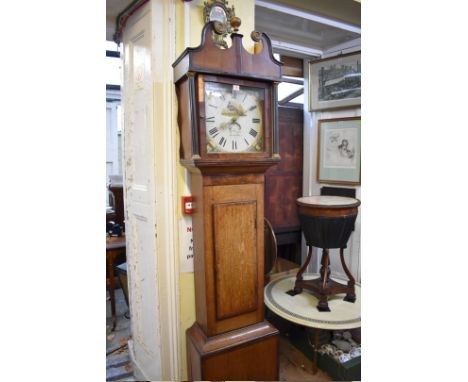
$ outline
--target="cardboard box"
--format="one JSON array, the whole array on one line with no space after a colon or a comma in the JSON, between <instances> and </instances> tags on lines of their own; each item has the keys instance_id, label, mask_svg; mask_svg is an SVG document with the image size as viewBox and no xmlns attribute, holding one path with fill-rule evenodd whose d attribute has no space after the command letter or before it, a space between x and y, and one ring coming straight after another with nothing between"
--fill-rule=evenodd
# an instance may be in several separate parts
<instances>
[{"instance_id":1,"label":"cardboard box","mask_svg":"<svg viewBox=\"0 0 468 382\"><path fill-rule=\"evenodd\" d=\"M317 359L318 367L322 370L326 372L334 381L361 381L361 357L352 358L352 359L344 363L341 363L337 361L332 357L327 354L322 354L318 353Z\"/></svg>"},{"instance_id":2,"label":"cardboard box","mask_svg":"<svg viewBox=\"0 0 468 382\"><path fill-rule=\"evenodd\" d=\"M344 363L340 363L331 356L324 354L317 353L317 366L331 377L333 381L361 381L361 357L354 358ZM290 339L292 344L310 359L313 359L313 349L307 339L306 331L310 329L294 325L291 330ZM329 331L321 330L320 345L327 343L331 340Z\"/></svg>"}]
</instances>

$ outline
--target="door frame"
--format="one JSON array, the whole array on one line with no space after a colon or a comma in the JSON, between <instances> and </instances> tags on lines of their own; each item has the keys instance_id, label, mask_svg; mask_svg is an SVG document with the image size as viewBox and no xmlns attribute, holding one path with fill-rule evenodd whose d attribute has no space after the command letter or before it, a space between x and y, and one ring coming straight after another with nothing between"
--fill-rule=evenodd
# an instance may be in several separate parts
<instances>
[{"instance_id":1,"label":"door frame","mask_svg":"<svg viewBox=\"0 0 468 382\"><path fill-rule=\"evenodd\" d=\"M154 175L151 180L153 193L153 212L155 252L144 256L155 256L155 289L158 317L149 317L134 323L132 314L132 333L145 323L156 319L159 330L153 339L151 353L157 355L159 359L154 362L161 367L151 368L139 363L138 350L133 342L129 340L129 351L134 367L136 378L148 380L180 380L182 367L181 362L181 350L180 319L178 246L176 212L177 179L176 166L177 161L176 142L176 120L175 97L172 78L172 63L175 59L176 46L175 1L151 0L134 13L129 19L126 28L127 32L142 16L150 13L150 24L151 42L149 47L151 56L150 65L151 88L147 95L151 101L152 142L149 143L153 152L152 166ZM133 101L131 97L123 96L122 105L124 111ZM129 269L129 290L131 286L131 269ZM124 51L123 62L129 59ZM127 187L125 187L125 199L127 200ZM130 310L133 303L130 299ZM131 289L128 294L132 296Z\"/></svg>"}]
</instances>

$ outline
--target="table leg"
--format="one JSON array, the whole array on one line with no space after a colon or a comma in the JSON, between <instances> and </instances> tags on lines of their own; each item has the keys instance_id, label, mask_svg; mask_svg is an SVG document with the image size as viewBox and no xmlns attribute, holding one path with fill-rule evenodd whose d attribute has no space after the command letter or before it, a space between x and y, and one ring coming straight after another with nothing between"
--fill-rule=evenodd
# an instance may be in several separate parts
<instances>
[{"instance_id":1,"label":"table leg","mask_svg":"<svg viewBox=\"0 0 468 382\"><path fill-rule=\"evenodd\" d=\"M310 244L309 248L308 255L306 260L298 272L296 276L296 280L295 285L293 291L289 291L292 292L289 294L293 295L302 293L302 288L298 287L298 282L302 281L303 280L302 276L310 262L312 257L312 247Z\"/></svg>"},{"instance_id":2,"label":"table leg","mask_svg":"<svg viewBox=\"0 0 468 382\"><path fill-rule=\"evenodd\" d=\"M327 283L329 278L330 272L330 267L329 250L325 248L322 249L322 253L321 266L320 273L322 284L322 289L325 289Z\"/></svg>"},{"instance_id":3,"label":"table leg","mask_svg":"<svg viewBox=\"0 0 468 382\"><path fill-rule=\"evenodd\" d=\"M115 289L113 264L114 260L114 251L111 250L106 252L107 272L109 279L109 292L111 305L112 319L113 322L112 331L114 331L116 326L116 317L115 296L115 292L114 294Z\"/></svg>"},{"instance_id":4,"label":"table leg","mask_svg":"<svg viewBox=\"0 0 468 382\"><path fill-rule=\"evenodd\" d=\"M344 258L344 248L340 248L340 258L342 266L348 278L348 287L353 289L351 290L353 291L348 292L345 297L344 300L350 302L355 302L356 300L356 296L354 286L355 288L355 280L351 273L347 267Z\"/></svg>"},{"instance_id":5,"label":"table leg","mask_svg":"<svg viewBox=\"0 0 468 382\"><path fill-rule=\"evenodd\" d=\"M320 311L330 311L328 304L328 297L326 293L325 295L325 290L329 288L326 288L330 278L330 267L329 250L323 247L322 254L320 276L321 285L319 302L316 308Z\"/></svg>"}]
</instances>

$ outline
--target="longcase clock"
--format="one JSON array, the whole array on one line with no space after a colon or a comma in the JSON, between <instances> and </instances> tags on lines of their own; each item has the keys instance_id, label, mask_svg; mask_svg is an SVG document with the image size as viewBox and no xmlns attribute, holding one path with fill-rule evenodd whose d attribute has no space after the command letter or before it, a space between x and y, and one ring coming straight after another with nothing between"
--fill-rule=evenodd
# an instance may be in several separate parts
<instances>
[{"instance_id":1,"label":"longcase clock","mask_svg":"<svg viewBox=\"0 0 468 382\"><path fill-rule=\"evenodd\" d=\"M264 319L263 293L264 283L264 173L271 166L279 162L277 120L277 86L281 79L281 64L273 57L269 37L254 31L251 38L263 47L259 54L251 54L242 47L242 34L231 33L232 46L224 50L214 43L212 35L224 33L218 22L210 22L203 28L201 45L196 48L187 48L173 65L179 109L178 118L180 133L180 162L192 172L194 262L195 274L196 322L187 332L187 343L189 380L278 380L278 330Z\"/></svg>"}]
</instances>

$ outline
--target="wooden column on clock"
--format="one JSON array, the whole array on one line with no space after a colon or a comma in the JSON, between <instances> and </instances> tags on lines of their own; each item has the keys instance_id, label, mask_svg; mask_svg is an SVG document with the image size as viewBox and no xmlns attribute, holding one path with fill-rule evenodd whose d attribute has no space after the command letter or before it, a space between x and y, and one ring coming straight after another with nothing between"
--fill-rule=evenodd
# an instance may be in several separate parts
<instances>
[{"instance_id":1,"label":"wooden column on clock","mask_svg":"<svg viewBox=\"0 0 468 382\"><path fill-rule=\"evenodd\" d=\"M180 132L180 161L192 174L191 188L194 199L193 229L196 307L196 322L187 332L187 352L189 380L278 380L278 330L264 319L263 293L264 279L264 172L279 161L277 121L277 86L281 78L281 63L273 58L270 39L264 34L253 32L251 38L263 47L259 54L251 54L242 47L242 35L233 32L231 48L222 49L214 44L212 37L218 30L216 23L207 23L202 32L202 42L199 47L186 49L173 65L178 103L178 121Z\"/></svg>"}]
</instances>

